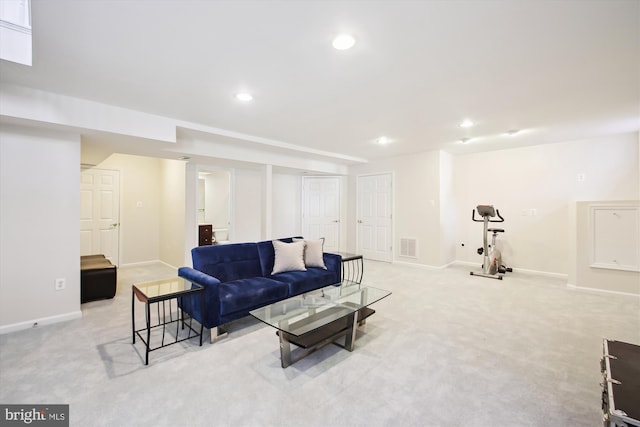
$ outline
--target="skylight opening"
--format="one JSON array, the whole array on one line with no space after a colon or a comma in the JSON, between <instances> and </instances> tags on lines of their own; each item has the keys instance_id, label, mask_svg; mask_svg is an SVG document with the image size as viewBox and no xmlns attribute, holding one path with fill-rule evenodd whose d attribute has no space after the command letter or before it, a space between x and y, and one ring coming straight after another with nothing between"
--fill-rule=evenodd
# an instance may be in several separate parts
<instances>
[{"instance_id":1,"label":"skylight opening","mask_svg":"<svg viewBox=\"0 0 640 427\"><path fill-rule=\"evenodd\" d=\"M31 4L30 0L16 0L12 1L0 1L0 59L2 59L30 66L32 65L32 42L31 19Z\"/></svg>"}]
</instances>

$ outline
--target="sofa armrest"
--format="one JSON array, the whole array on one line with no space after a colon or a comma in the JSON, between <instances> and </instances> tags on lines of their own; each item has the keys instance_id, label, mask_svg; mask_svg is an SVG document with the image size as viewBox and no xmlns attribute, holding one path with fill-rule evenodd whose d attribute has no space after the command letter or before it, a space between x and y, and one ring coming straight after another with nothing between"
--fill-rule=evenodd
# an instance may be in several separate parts
<instances>
[{"instance_id":1,"label":"sofa armrest","mask_svg":"<svg viewBox=\"0 0 640 427\"><path fill-rule=\"evenodd\" d=\"M323 253L323 259L328 270L335 273L337 279L336 283L342 282L342 258L340 255L331 253Z\"/></svg>"},{"instance_id":2,"label":"sofa armrest","mask_svg":"<svg viewBox=\"0 0 640 427\"><path fill-rule=\"evenodd\" d=\"M189 267L181 267L178 271L178 276L204 287L205 309L205 314L201 313L201 304L194 304L192 308L185 305L184 310L205 327L212 328L220 324L219 305L219 286L221 282L216 278L207 274Z\"/></svg>"}]
</instances>

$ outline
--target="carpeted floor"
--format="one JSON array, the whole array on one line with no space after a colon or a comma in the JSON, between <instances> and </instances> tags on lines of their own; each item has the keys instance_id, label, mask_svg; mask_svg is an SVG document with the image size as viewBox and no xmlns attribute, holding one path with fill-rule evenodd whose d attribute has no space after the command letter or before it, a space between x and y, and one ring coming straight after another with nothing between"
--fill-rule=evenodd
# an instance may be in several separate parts
<instances>
[{"instance_id":1,"label":"carpeted floor","mask_svg":"<svg viewBox=\"0 0 640 427\"><path fill-rule=\"evenodd\" d=\"M131 345L131 283L172 276L176 272L162 265L120 269L116 299L82 304L82 319L0 335L0 403L69 403L71 426L511 426L601 426L599 362L603 337L640 344L640 298L567 290L564 280L515 272L501 281L470 276L465 266L434 270L365 261L365 283L392 291L392 295L372 306L377 311L359 332L353 353L330 345L284 370L280 367L278 341L273 329L248 317L232 324L230 337L212 345L191 340L151 353L149 366L143 365L143 344ZM141 326L144 316L141 303L136 313Z\"/></svg>"}]
</instances>

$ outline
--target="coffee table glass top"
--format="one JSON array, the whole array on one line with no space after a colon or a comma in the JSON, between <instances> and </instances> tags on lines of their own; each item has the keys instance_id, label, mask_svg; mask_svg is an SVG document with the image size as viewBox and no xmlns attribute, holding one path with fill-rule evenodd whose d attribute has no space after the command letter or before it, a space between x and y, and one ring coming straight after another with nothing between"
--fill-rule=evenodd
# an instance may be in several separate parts
<instances>
[{"instance_id":1,"label":"coffee table glass top","mask_svg":"<svg viewBox=\"0 0 640 427\"><path fill-rule=\"evenodd\" d=\"M352 282L343 282L338 286L330 286L302 295L297 296L251 311L250 314L265 323L282 331L295 336L299 336L341 319L388 296L391 292L381 289L369 287Z\"/></svg>"}]
</instances>

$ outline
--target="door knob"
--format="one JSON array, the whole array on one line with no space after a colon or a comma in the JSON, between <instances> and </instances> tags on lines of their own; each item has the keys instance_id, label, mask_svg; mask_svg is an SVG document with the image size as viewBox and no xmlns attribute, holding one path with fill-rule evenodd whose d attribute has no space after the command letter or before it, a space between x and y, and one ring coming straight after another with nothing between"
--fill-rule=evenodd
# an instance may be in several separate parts
<instances>
[{"instance_id":1,"label":"door knob","mask_svg":"<svg viewBox=\"0 0 640 427\"><path fill-rule=\"evenodd\" d=\"M358 220L358 223L362 223L363 221L362 220Z\"/></svg>"},{"instance_id":2,"label":"door knob","mask_svg":"<svg viewBox=\"0 0 640 427\"><path fill-rule=\"evenodd\" d=\"M339 223L339 220L333 220L334 223Z\"/></svg>"}]
</instances>

